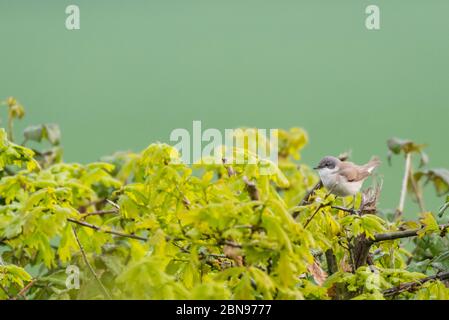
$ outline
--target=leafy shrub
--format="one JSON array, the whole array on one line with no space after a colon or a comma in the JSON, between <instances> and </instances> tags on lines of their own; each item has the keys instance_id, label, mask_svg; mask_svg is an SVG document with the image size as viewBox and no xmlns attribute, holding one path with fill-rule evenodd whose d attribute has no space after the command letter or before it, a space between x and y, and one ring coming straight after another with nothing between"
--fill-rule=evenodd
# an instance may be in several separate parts
<instances>
[{"instance_id":1,"label":"leafy shrub","mask_svg":"<svg viewBox=\"0 0 449 320\"><path fill-rule=\"evenodd\" d=\"M296 162L308 139L303 129L281 130L279 136L279 165L269 164L271 175L260 175L260 169L267 161L259 159L256 164L232 165L225 162L221 165L199 163L192 166L182 164L176 150L169 145L156 143L139 153L122 152L106 157L102 161L84 165L62 162L59 127L52 125L38 125L25 129L25 141L49 141L51 149L38 151L12 142L12 120L23 116L24 109L11 97L5 104L9 109L9 130L0 130L0 299L306 299L448 299L449 293L445 281L448 277L449 259L447 225L441 225L431 212L422 211L420 222L404 221L398 213L395 219L385 215L376 205L380 187L374 187L357 197L357 210L348 208L350 198L336 198L320 188L318 177L306 164ZM439 193L448 193L444 178L439 177L442 171L426 170L411 174L408 168L406 183L422 186L423 176L434 180ZM394 154L422 151L420 146L396 139L389 144ZM67 269L72 264L81 269L79 289L66 287ZM403 246L403 239L414 237L414 246L409 251ZM409 188L416 198L420 198L419 190ZM250 156L247 149L236 150ZM442 216L448 205L440 211Z\"/></svg>"}]
</instances>

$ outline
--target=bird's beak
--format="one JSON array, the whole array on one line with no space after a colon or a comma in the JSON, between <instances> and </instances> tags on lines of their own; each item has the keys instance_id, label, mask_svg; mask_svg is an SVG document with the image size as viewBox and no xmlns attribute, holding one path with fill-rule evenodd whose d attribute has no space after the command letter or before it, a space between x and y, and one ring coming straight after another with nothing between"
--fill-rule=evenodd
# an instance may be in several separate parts
<instances>
[{"instance_id":1,"label":"bird's beak","mask_svg":"<svg viewBox=\"0 0 449 320\"><path fill-rule=\"evenodd\" d=\"M312 168L313 170L317 170L321 168L318 166Z\"/></svg>"}]
</instances>

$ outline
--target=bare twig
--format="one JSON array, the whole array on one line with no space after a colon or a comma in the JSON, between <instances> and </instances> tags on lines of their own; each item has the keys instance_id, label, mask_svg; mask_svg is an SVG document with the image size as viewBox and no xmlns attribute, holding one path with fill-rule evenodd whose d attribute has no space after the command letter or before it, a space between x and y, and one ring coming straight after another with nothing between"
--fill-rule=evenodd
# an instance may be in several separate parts
<instances>
[{"instance_id":1,"label":"bare twig","mask_svg":"<svg viewBox=\"0 0 449 320\"><path fill-rule=\"evenodd\" d=\"M100 215L113 214L117 214L119 211L116 209L112 209L110 210L103 210L87 213L84 214L84 217L95 215Z\"/></svg>"},{"instance_id":2,"label":"bare twig","mask_svg":"<svg viewBox=\"0 0 449 320\"><path fill-rule=\"evenodd\" d=\"M399 219L402 215L403 213L406 195L407 191L407 187L409 176L411 164L411 154L410 152L406 154L406 160L405 165L404 174L402 182L402 186L401 191L399 204L397 210L396 209L395 219Z\"/></svg>"},{"instance_id":3,"label":"bare twig","mask_svg":"<svg viewBox=\"0 0 449 320\"><path fill-rule=\"evenodd\" d=\"M117 236L130 238L138 240L146 241L149 239L147 238L131 234L122 233L117 231L104 229L98 226L82 221L70 218L66 219L70 222L86 227L93 229L97 231L112 234Z\"/></svg>"},{"instance_id":4,"label":"bare twig","mask_svg":"<svg viewBox=\"0 0 449 320\"><path fill-rule=\"evenodd\" d=\"M106 199L106 203L107 202L118 210L120 210L120 206L114 202L108 199Z\"/></svg>"},{"instance_id":5,"label":"bare twig","mask_svg":"<svg viewBox=\"0 0 449 320\"><path fill-rule=\"evenodd\" d=\"M34 279L28 283L24 288L22 288L16 296L16 297L10 299L12 300L16 300L20 297L24 297L22 298L26 299L25 295L28 290L34 285L37 280L38 279Z\"/></svg>"},{"instance_id":6,"label":"bare twig","mask_svg":"<svg viewBox=\"0 0 449 320\"><path fill-rule=\"evenodd\" d=\"M321 208L331 205L328 203L326 204L324 203L328 197L332 194L332 192L336 185L334 185L328 192L324 198L323 202L319 205L315 211L309 218L304 225L304 228L308 227L307 226L318 212Z\"/></svg>"},{"instance_id":7,"label":"bare twig","mask_svg":"<svg viewBox=\"0 0 449 320\"><path fill-rule=\"evenodd\" d=\"M88 260L86 254L80 241L77 234L75 227L72 227L73 233L75 237L77 243L79 247L85 263L99 285L105 297L106 298L110 300L112 299L111 295L109 293L95 272Z\"/></svg>"},{"instance_id":8,"label":"bare twig","mask_svg":"<svg viewBox=\"0 0 449 320\"><path fill-rule=\"evenodd\" d=\"M299 206L303 206L304 205L309 204L309 198L314 192L322 187L322 183L321 180L315 184L305 195L299 204ZM295 211L294 215L296 213ZM294 217L296 217L295 215Z\"/></svg>"}]
</instances>

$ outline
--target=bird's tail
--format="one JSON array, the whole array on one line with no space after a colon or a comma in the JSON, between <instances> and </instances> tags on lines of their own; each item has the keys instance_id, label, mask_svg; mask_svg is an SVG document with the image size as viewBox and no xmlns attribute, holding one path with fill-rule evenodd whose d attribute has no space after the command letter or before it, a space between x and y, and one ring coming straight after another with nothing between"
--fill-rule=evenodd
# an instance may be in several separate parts
<instances>
[{"instance_id":1,"label":"bird's tail","mask_svg":"<svg viewBox=\"0 0 449 320\"><path fill-rule=\"evenodd\" d=\"M370 161L366 164L364 166L367 171L371 174L381 163L379 157L375 156L373 156Z\"/></svg>"}]
</instances>

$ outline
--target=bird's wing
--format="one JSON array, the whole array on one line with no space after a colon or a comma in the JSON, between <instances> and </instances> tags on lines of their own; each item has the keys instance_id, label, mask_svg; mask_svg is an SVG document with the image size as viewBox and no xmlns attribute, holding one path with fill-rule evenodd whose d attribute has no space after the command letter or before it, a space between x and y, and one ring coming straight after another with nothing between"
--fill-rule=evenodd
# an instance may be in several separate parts
<instances>
[{"instance_id":1,"label":"bird's wing","mask_svg":"<svg viewBox=\"0 0 449 320\"><path fill-rule=\"evenodd\" d=\"M348 182L355 182L360 181L364 179L370 175L370 172L359 166L355 165L352 163L342 162L340 165L340 169L337 173L344 177Z\"/></svg>"}]
</instances>

